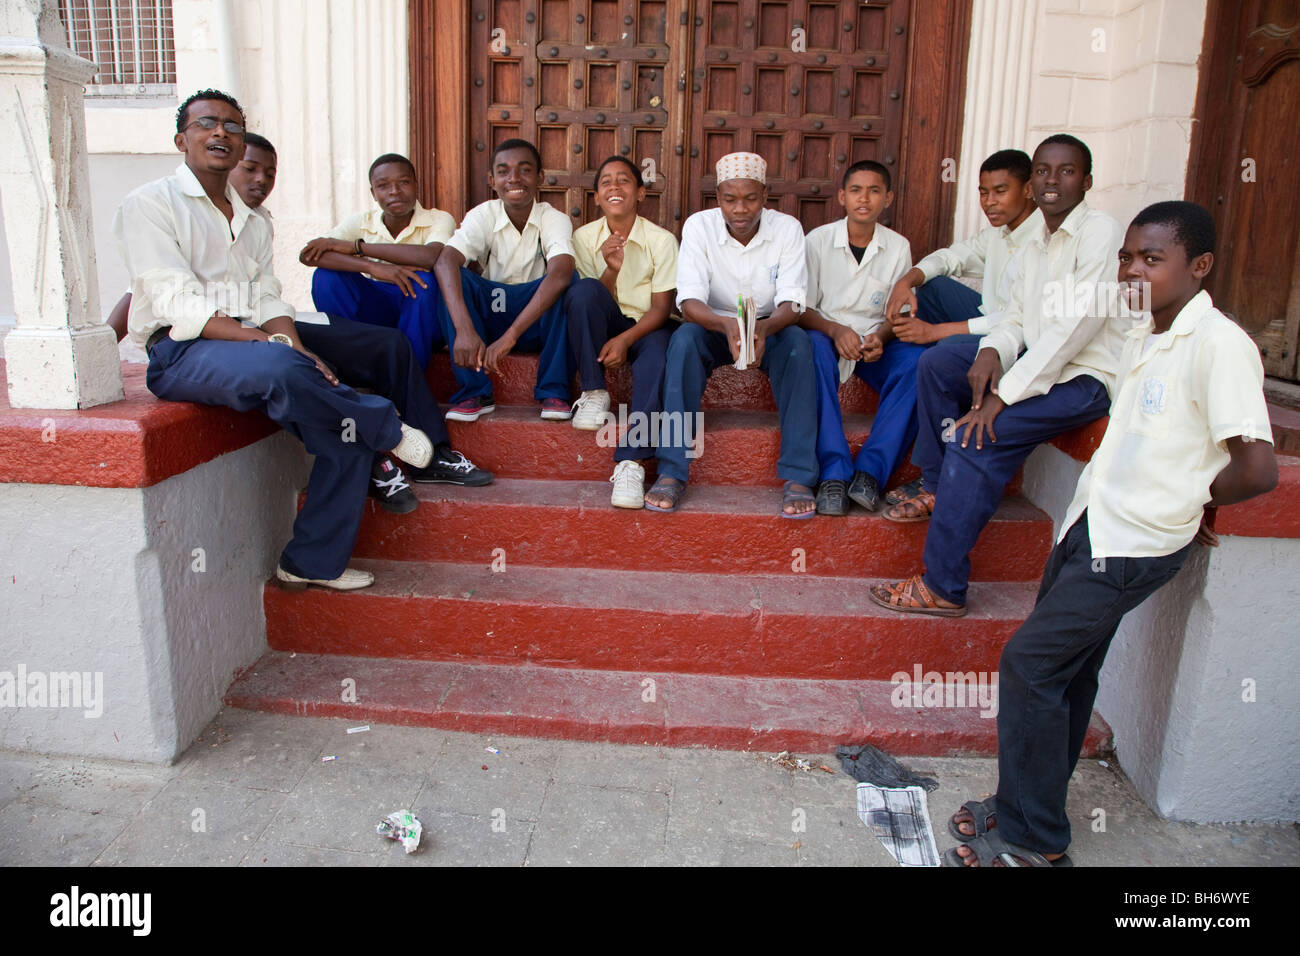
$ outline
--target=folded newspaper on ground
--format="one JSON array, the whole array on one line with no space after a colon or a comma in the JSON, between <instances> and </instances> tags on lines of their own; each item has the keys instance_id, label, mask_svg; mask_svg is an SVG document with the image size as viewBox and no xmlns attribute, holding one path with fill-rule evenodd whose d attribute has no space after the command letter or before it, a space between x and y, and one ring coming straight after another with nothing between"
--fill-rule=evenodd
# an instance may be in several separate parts
<instances>
[{"instance_id":1,"label":"folded newspaper on ground","mask_svg":"<svg viewBox=\"0 0 1300 956\"><path fill-rule=\"evenodd\" d=\"M753 298L740 294L737 301L737 317L740 333L740 353L735 363L735 369L744 370L754 364L754 341L756 324L758 319Z\"/></svg>"},{"instance_id":2,"label":"folded newspaper on ground","mask_svg":"<svg viewBox=\"0 0 1300 956\"><path fill-rule=\"evenodd\" d=\"M899 788L884 788L868 783L858 783L857 788L857 811L862 822L872 830L894 859L902 866L940 866L940 860L929 819L926 791L918 786Z\"/></svg>"}]
</instances>

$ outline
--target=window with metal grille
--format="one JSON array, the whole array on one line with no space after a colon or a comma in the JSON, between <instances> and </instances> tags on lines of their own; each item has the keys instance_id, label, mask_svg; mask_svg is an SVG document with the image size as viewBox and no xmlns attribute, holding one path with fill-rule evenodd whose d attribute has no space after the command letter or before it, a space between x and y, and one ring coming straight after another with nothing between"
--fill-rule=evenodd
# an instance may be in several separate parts
<instances>
[{"instance_id":1,"label":"window with metal grille","mask_svg":"<svg viewBox=\"0 0 1300 956\"><path fill-rule=\"evenodd\" d=\"M175 92L175 53L171 0L60 0L59 13L68 35L69 49L96 64L98 72L86 88L87 96L172 96Z\"/></svg>"}]
</instances>

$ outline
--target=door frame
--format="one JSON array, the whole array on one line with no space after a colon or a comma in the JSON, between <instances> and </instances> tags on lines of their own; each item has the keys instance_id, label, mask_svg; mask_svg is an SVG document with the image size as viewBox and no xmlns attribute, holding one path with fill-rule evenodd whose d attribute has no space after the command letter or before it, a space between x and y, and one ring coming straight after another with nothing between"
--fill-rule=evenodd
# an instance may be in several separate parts
<instances>
[{"instance_id":1,"label":"door frame","mask_svg":"<svg viewBox=\"0 0 1300 956\"><path fill-rule=\"evenodd\" d=\"M958 185L940 176L944 159L960 156L972 0L926 0L912 3L909 15L907 59L898 183L895 227L912 242L914 257L951 243ZM468 62L470 47L470 3L451 0L408 0L409 87L411 156L422 182L423 200L464 218L469 176L487 174L471 168ZM681 196L684 213L694 212L692 196Z\"/></svg>"}]
</instances>

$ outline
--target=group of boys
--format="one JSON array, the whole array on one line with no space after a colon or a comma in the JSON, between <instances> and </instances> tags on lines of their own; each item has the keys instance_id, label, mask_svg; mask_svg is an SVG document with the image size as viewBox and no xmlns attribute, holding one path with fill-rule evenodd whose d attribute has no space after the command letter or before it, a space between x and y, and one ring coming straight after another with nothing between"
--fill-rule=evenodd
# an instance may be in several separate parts
<instances>
[{"instance_id":1,"label":"group of boys","mask_svg":"<svg viewBox=\"0 0 1300 956\"><path fill-rule=\"evenodd\" d=\"M181 104L175 141L186 160L175 174L128 195L114 225L132 276L129 333L149 352L148 386L158 397L263 410L316 454L306 500L276 573L284 586L365 587L373 577L347 567L369 480L392 510L404 460L415 479L479 485L493 480L453 450L423 372L434 349L448 345L458 386L446 417L469 422L494 410L490 374L514 348L541 352L535 393L545 418L598 428L610 409L604 370L632 362L635 410L694 421L711 371L745 357L768 373L780 411L782 516L845 515L851 501L873 511L910 446L920 478L884 496L886 519L928 523L922 573L868 590L873 601L897 612L946 616L965 614L970 552L1015 472L1038 443L1111 412L1111 424L1080 481L1048 564L1035 608L1004 650L1000 673L998 794L960 809L948 827L963 845L947 856L953 865L1065 865L1069 834L1063 797L1088 724L1102 660L1122 616L1175 574L1194 540L1213 545L1213 509L1267 491L1277 481L1257 349L1199 288L1213 261L1214 227L1208 211L1189 203L1159 203L1144 210L1124 234L1116 221L1083 201L1092 184L1090 150L1072 135L1049 136L1033 154L1001 150L981 165L979 187L988 229L912 264L908 241L877 221L894 199L889 169L868 160L848 167L838 197L846 215L805 235L798 220L767 207L766 163L755 153L731 153L717 161L717 206L686 219L679 251L671 235L636 215L645 188L635 163L613 156L596 170L598 220L573 233L568 217L537 199L542 160L531 143L512 139L496 147L489 176L497 198L472 209L458 228L448 214L419 206L414 167L401 155L381 155L369 169L374 208L304 247L320 317L298 315L281 300L271 265L271 224L261 205L274 184L275 149L246 130L243 113L231 97L208 89ZM613 504L675 511L689 481L689 443L680 428L675 440L619 442ZM851 456L840 414L838 386L855 373L881 394L867 443ZM1113 279L1131 309L1110 310L1096 295L1079 309L1071 292ZM214 310L210 289L234 283L254 294ZM753 339L743 343L737 298L753 303ZM641 461L658 458L658 479L644 492ZM583 392L571 410L568 389L576 368ZM981 277L980 294L953 279Z\"/></svg>"}]
</instances>

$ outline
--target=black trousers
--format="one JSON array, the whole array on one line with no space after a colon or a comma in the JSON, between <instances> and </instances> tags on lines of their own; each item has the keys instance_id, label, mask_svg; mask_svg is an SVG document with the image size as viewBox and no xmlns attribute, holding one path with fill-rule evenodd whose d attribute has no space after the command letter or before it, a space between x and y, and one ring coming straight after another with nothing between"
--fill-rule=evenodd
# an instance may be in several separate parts
<instances>
[{"instance_id":1,"label":"black trousers","mask_svg":"<svg viewBox=\"0 0 1300 956\"><path fill-rule=\"evenodd\" d=\"M1051 553L1033 611L1004 648L999 672L997 829L1008 842L1044 853L1064 852L1071 840L1066 811L1067 784L1079 758L1098 688L1098 675L1121 618L1175 576L1193 546L1191 542L1172 554L1152 558L1092 557L1086 510Z\"/></svg>"}]
</instances>

